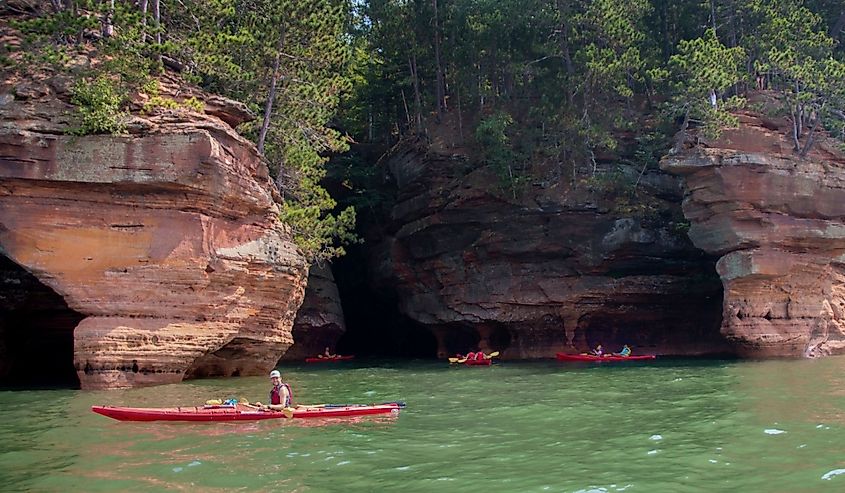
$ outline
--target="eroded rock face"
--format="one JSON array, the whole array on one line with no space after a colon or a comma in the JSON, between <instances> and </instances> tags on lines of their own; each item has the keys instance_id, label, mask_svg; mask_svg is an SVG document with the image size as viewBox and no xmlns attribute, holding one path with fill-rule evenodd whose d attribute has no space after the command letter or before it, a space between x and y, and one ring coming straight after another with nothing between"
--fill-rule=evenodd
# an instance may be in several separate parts
<instances>
[{"instance_id":1,"label":"eroded rock face","mask_svg":"<svg viewBox=\"0 0 845 493\"><path fill-rule=\"evenodd\" d=\"M445 155L420 146L404 145L384 159L388 174L395 184L397 200L371 262L380 290L395 289L403 313L435 334L440 357L469 349L499 350L505 358L552 357L556 351L583 351L600 342L614 351L627 342L641 353L696 354L726 351L726 346L718 333L720 290L713 268L714 260L692 246L683 233L668 226L672 221L653 222L617 211L614 205L586 188L562 190L560 184L534 184L517 201L497 190L497 178L484 168L474 167L462 155ZM658 172L644 174L639 185L646 195L662 204L664 214L680 217L680 185L672 177Z\"/></svg>"},{"instance_id":2,"label":"eroded rock face","mask_svg":"<svg viewBox=\"0 0 845 493\"><path fill-rule=\"evenodd\" d=\"M292 342L291 327L303 295L307 271L306 261L297 253L278 217L267 172L253 146L217 117L179 110L131 119L128 136L64 136L73 108L65 103L62 80L7 81L0 91L0 246L4 254L63 297L71 309L85 316L74 331L74 362L82 388L104 388L176 382L190 376L258 374L270 370ZM221 99L214 100L217 113L240 114L221 110Z\"/></svg>"},{"instance_id":3,"label":"eroded rock face","mask_svg":"<svg viewBox=\"0 0 845 493\"><path fill-rule=\"evenodd\" d=\"M346 330L343 311L339 293L329 264L320 265L316 264L311 266L308 278L308 284L303 302L296 316L293 328L293 337L295 342L283 356L282 361L294 361L322 354L327 346L334 355L337 343Z\"/></svg>"},{"instance_id":4,"label":"eroded rock face","mask_svg":"<svg viewBox=\"0 0 845 493\"><path fill-rule=\"evenodd\" d=\"M688 234L697 246L720 257L716 267L724 285L724 310L721 332L744 354L750 356L812 356L845 352L845 203L845 157L834 143L822 140L804 160L795 155L786 136L786 123L747 114L741 115L742 127L728 131L708 148L692 147L664 158L661 167L685 178L687 191L682 208L692 224Z\"/></svg>"}]
</instances>

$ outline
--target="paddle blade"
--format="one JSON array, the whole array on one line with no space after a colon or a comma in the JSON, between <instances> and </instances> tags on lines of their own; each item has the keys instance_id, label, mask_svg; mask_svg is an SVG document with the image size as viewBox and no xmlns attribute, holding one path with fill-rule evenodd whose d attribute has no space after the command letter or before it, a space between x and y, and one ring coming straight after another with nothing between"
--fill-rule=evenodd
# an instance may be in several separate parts
<instances>
[{"instance_id":1,"label":"paddle blade","mask_svg":"<svg viewBox=\"0 0 845 493\"><path fill-rule=\"evenodd\" d=\"M488 355L488 358L491 358L499 356L500 352L498 351L494 351Z\"/></svg>"},{"instance_id":2,"label":"paddle blade","mask_svg":"<svg viewBox=\"0 0 845 493\"><path fill-rule=\"evenodd\" d=\"M284 407L282 411L285 417L289 419L293 418L294 414L293 409L288 407Z\"/></svg>"},{"instance_id":3,"label":"paddle blade","mask_svg":"<svg viewBox=\"0 0 845 493\"><path fill-rule=\"evenodd\" d=\"M448 358L449 363L457 363L459 362L459 358L449 357L451 358Z\"/></svg>"}]
</instances>

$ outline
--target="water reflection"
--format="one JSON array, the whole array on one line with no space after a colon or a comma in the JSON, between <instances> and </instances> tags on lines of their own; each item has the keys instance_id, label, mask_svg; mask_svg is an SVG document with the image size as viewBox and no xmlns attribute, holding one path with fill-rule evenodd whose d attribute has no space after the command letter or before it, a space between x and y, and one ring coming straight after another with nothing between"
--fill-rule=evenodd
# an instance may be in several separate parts
<instances>
[{"instance_id":1,"label":"water reflection","mask_svg":"<svg viewBox=\"0 0 845 493\"><path fill-rule=\"evenodd\" d=\"M741 392L746 396L744 400L745 406L764 422L799 422L817 424L845 424L845 357L832 357L812 360L784 360L747 362L728 366L729 373L735 376Z\"/></svg>"}]
</instances>

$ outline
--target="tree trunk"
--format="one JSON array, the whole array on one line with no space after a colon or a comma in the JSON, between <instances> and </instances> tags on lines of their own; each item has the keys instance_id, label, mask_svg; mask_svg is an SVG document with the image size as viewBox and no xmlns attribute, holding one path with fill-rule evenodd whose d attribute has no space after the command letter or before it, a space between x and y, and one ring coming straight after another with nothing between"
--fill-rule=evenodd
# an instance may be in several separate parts
<instances>
[{"instance_id":1,"label":"tree trunk","mask_svg":"<svg viewBox=\"0 0 845 493\"><path fill-rule=\"evenodd\" d=\"M155 36L156 44L159 45L161 44L161 35L160 0L153 0L153 14L155 22L156 31Z\"/></svg>"},{"instance_id":2,"label":"tree trunk","mask_svg":"<svg viewBox=\"0 0 845 493\"><path fill-rule=\"evenodd\" d=\"M412 121L409 111L409 110L404 90L405 89L401 89L400 91L402 99L404 109L406 117L406 127L409 128L411 127Z\"/></svg>"},{"instance_id":3,"label":"tree trunk","mask_svg":"<svg viewBox=\"0 0 845 493\"><path fill-rule=\"evenodd\" d=\"M459 134L460 144L463 144L464 140L462 121L462 109L461 104L460 83L456 81L455 86L457 105L457 113Z\"/></svg>"},{"instance_id":4,"label":"tree trunk","mask_svg":"<svg viewBox=\"0 0 845 493\"><path fill-rule=\"evenodd\" d=\"M148 4L148 0L139 0L139 8L141 12L142 17L141 22L142 27L141 30L141 43L146 43L146 34L147 20Z\"/></svg>"},{"instance_id":5,"label":"tree trunk","mask_svg":"<svg viewBox=\"0 0 845 493\"><path fill-rule=\"evenodd\" d=\"M712 26L713 31L714 29L714 35L717 31L716 10L716 0L710 0Z\"/></svg>"},{"instance_id":6,"label":"tree trunk","mask_svg":"<svg viewBox=\"0 0 845 493\"><path fill-rule=\"evenodd\" d=\"M822 106L815 111L815 117L812 126L810 127L808 137L803 148L800 153L800 157L803 158L808 154L814 144L817 127L821 119L821 111L825 108L823 103Z\"/></svg>"},{"instance_id":7,"label":"tree trunk","mask_svg":"<svg viewBox=\"0 0 845 493\"><path fill-rule=\"evenodd\" d=\"M274 102L275 101L277 84L279 77L279 72L281 55L281 51L284 46L285 31L282 27L282 32L279 39L271 77L267 100L265 106L263 119L258 138L257 145L258 152L263 156L266 137L270 125Z\"/></svg>"},{"instance_id":8,"label":"tree trunk","mask_svg":"<svg viewBox=\"0 0 845 493\"><path fill-rule=\"evenodd\" d=\"M434 43L435 53L436 75L436 87L435 94L437 101L437 109L438 121L441 120L445 111L445 83L441 59L440 34L440 29L439 25L437 0L432 0L433 4L434 26Z\"/></svg>"},{"instance_id":9,"label":"tree trunk","mask_svg":"<svg viewBox=\"0 0 845 493\"><path fill-rule=\"evenodd\" d=\"M409 66L412 78L414 92L415 106L415 115L416 131L421 136L422 132L421 103L421 99L417 67L416 56L413 52L410 58L409 56Z\"/></svg>"}]
</instances>

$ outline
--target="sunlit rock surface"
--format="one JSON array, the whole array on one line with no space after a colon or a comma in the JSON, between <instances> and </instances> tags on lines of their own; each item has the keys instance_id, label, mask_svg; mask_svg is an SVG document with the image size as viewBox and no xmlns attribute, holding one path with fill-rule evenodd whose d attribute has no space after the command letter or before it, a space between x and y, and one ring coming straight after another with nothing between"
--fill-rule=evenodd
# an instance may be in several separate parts
<instances>
[{"instance_id":1,"label":"sunlit rock surface","mask_svg":"<svg viewBox=\"0 0 845 493\"><path fill-rule=\"evenodd\" d=\"M684 177L687 191L682 210L691 222L690 237L698 247L721 257L716 265L724 287L724 310L721 332L746 356L813 356L845 352L845 182L845 155L837 143L821 137L812 151L803 159L792 152L789 122L743 113L740 128L726 131L718 141L683 149L665 158L661 164L663 169Z\"/></svg>"},{"instance_id":2,"label":"sunlit rock surface","mask_svg":"<svg viewBox=\"0 0 845 493\"><path fill-rule=\"evenodd\" d=\"M278 218L273 187L253 145L238 135L221 117L234 124L245 119L244 109L215 96L208 115L179 109L130 118L128 135L68 136L74 108L67 103L69 81L57 75L53 78L18 80L7 78L0 88L0 248L3 254L62 296L70 308L85 317L74 330L74 363L82 388L106 388L177 382L188 376L260 374L272 368L292 342L291 328L305 288L307 267Z\"/></svg>"}]
</instances>

